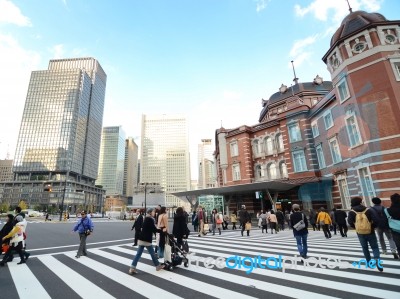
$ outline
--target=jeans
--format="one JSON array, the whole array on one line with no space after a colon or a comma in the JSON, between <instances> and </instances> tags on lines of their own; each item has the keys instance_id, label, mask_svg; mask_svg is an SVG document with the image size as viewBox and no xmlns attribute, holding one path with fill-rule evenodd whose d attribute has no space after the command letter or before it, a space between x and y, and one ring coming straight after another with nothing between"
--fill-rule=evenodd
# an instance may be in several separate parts
<instances>
[{"instance_id":1,"label":"jeans","mask_svg":"<svg viewBox=\"0 0 400 299\"><path fill-rule=\"evenodd\" d=\"M391 231L389 228L387 229L376 228L376 232L378 236L381 247L384 252L388 251L387 250L386 245L383 234L385 234L387 239L388 239L390 247L390 249L392 252L396 250L396 246L394 241L392 237Z\"/></svg>"},{"instance_id":2,"label":"jeans","mask_svg":"<svg viewBox=\"0 0 400 299\"><path fill-rule=\"evenodd\" d=\"M307 244L307 240L308 234L304 234L302 235L297 235L295 236L297 243L297 247L300 255L303 257L307 256L307 251L308 249Z\"/></svg>"},{"instance_id":3,"label":"jeans","mask_svg":"<svg viewBox=\"0 0 400 299\"><path fill-rule=\"evenodd\" d=\"M80 243L79 248L77 254L77 255L81 256L79 255L85 255L87 254L86 247L86 243L87 235L84 233L79 233L80 239Z\"/></svg>"},{"instance_id":4,"label":"jeans","mask_svg":"<svg viewBox=\"0 0 400 299\"><path fill-rule=\"evenodd\" d=\"M148 246L145 246L139 245L138 249L134 258L131 265L134 268L136 268L138 262L143 252L145 247L150 255L155 266L157 266L160 264L158 260L155 255L154 250L152 245Z\"/></svg>"},{"instance_id":5,"label":"jeans","mask_svg":"<svg viewBox=\"0 0 400 299\"><path fill-rule=\"evenodd\" d=\"M367 234L361 235L363 234L357 234L358 236L359 241L362 247L363 253L366 260L369 261L371 260L370 252L369 251L368 244L369 244L373 252L374 259L378 259L380 258L380 254L376 236L375 233L371 233L373 234Z\"/></svg>"}]
</instances>

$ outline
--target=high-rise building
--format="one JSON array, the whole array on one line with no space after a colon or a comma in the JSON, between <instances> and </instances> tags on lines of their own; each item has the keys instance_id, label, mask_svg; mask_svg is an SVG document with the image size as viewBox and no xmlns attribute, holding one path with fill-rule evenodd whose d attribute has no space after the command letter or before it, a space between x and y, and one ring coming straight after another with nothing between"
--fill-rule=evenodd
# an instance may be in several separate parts
<instances>
[{"instance_id":1,"label":"high-rise building","mask_svg":"<svg viewBox=\"0 0 400 299\"><path fill-rule=\"evenodd\" d=\"M98 177L96 181L96 185L101 185L106 191L106 195L123 195L123 191L125 150L125 134L121 127L122 126L113 126L109 127L104 127L102 132L100 152Z\"/></svg>"},{"instance_id":2,"label":"high-rise building","mask_svg":"<svg viewBox=\"0 0 400 299\"><path fill-rule=\"evenodd\" d=\"M138 165L138 147L133 138L129 136L125 141L125 155L124 170L123 193L124 196L132 197L133 195L134 189L137 185Z\"/></svg>"},{"instance_id":3,"label":"high-rise building","mask_svg":"<svg viewBox=\"0 0 400 299\"><path fill-rule=\"evenodd\" d=\"M198 144L198 189L202 189L215 187L216 183L216 175L214 159L213 154L214 149L213 148L211 139L201 139L202 144Z\"/></svg>"},{"instance_id":4,"label":"high-rise building","mask_svg":"<svg viewBox=\"0 0 400 299\"><path fill-rule=\"evenodd\" d=\"M6 159L4 160L0 160L0 182L2 182L11 181L13 177L12 166L13 160Z\"/></svg>"},{"instance_id":5,"label":"high-rise building","mask_svg":"<svg viewBox=\"0 0 400 299\"><path fill-rule=\"evenodd\" d=\"M17 145L13 167L14 176L13 181L6 185L2 186L2 199L13 205L23 198L28 204L48 206L65 205L72 210L84 207L99 210L103 201L104 193L101 188L96 188L94 183L97 176L106 83L106 75L96 58L74 58L71 59L50 60L47 70L33 71L30 79ZM53 192L42 192L49 189Z\"/></svg>"},{"instance_id":6,"label":"high-rise building","mask_svg":"<svg viewBox=\"0 0 400 299\"><path fill-rule=\"evenodd\" d=\"M190 170L187 120L184 116L178 115L162 115L154 116L142 115L141 160L140 183L158 183L163 188L166 194L166 202L167 206L183 206L181 200L173 195L169 195L169 192L190 190Z\"/></svg>"}]
</instances>

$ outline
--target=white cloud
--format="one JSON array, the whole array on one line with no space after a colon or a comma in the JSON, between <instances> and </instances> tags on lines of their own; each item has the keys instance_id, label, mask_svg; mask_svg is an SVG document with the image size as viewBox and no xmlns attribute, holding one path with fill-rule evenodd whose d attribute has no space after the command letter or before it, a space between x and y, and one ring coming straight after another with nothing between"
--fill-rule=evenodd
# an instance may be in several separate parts
<instances>
[{"instance_id":1,"label":"white cloud","mask_svg":"<svg viewBox=\"0 0 400 299\"><path fill-rule=\"evenodd\" d=\"M50 50L51 54L52 52L53 59L59 59L64 58L64 46L61 44L60 44L53 46Z\"/></svg>"},{"instance_id":2,"label":"white cloud","mask_svg":"<svg viewBox=\"0 0 400 299\"><path fill-rule=\"evenodd\" d=\"M0 34L0 82L2 82L0 90L0 111L7 111L7 113L3 113L0 119L0 147L0 159L5 159L8 148L10 153L10 159L14 154L20 124L26 96L26 92L28 87L30 75L32 70L37 69L40 62L40 55L36 52L24 49L15 38L9 35Z\"/></svg>"},{"instance_id":3,"label":"white cloud","mask_svg":"<svg viewBox=\"0 0 400 299\"><path fill-rule=\"evenodd\" d=\"M301 40L297 40L294 44L290 52L290 56L292 56L293 57L302 53L306 47L315 43L318 37L318 35L313 35Z\"/></svg>"},{"instance_id":4,"label":"white cloud","mask_svg":"<svg viewBox=\"0 0 400 299\"><path fill-rule=\"evenodd\" d=\"M271 0L255 0L256 4L256 11L259 12L263 10L267 7L267 3Z\"/></svg>"},{"instance_id":5,"label":"white cloud","mask_svg":"<svg viewBox=\"0 0 400 299\"><path fill-rule=\"evenodd\" d=\"M32 26L32 24L29 18L23 15L20 10L15 4L10 1L6 0L0 0L0 24L2 23L6 23L14 24L20 26Z\"/></svg>"}]
</instances>

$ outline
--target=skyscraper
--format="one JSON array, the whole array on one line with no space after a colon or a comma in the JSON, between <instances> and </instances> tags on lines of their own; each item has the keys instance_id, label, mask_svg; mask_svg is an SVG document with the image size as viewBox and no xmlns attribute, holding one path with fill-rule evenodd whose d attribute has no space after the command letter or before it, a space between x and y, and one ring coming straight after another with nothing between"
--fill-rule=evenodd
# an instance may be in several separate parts
<instances>
[{"instance_id":1,"label":"skyscraper","mask_svg":"<svg viewBox=\"0 0 400 299\"><path fill-rule=\"evenodd\" d=\"M214 159L213 154L213 149L211 139L201 139L202 144L198 144L198 188L201 189L215 187L216 183L216 175Z\"/></svg>"},{"instance_id":2,"label":"skyscraper","mask_svg":"<svg viewBox=\"0 0 400 299\"><path fill-rule=\"evenodd\" d=\"M99 209L102 202L103 190L95 187L94 183L97 175L106 83L106 75L96 58L74 58L71 59L50 60L48 70L36 71L32 72L28 89L17 145L13 167L14 181L3 188L12 188L13 197L5 191L3 198L16 205L21 198L30 204L41 205L56 205L65 204L71 209L83 206ZM44 189L53 191L43 194Z\"/></svg>"},{"instance_id":3,"label":"skyscraper","mask_svg":"<svg viewBox=\"0 0 400 299\"><path fill-rule=\"evenodd\" d=\"M133 196L134 188L138 183L138 147L133 138L129 136L125 141L125 154L124 171L123 194L124 196L131 197Z\"/></svg>"},{"instance_id":4,"label":"skyscraper","mask_svg":"<svg viewBox=\"0 0 400 299\"><path fill-rule=\"evenodd\" d=\"M166 204L171 207L174 206L181 206L182 204L180 199L172 195L167 194L170 192L190 190L190 169L187 120L184 116L178 115L162 115L154 116L142 115L141 160L140 183L157 183L161 185L166 193Z\"/></svg>"},{"instance_id":5,"label":"skyscraper","mask_svg":"<svg viewBox=\"0 0 400 299\"><path fill-rule=\"evenodd\" d=\"M102 132L100 152L98 180L96 180L96 184L101 185L106 191L106 195L123 195L124 168L125 152L125 134L120 126L113 126L111 127L104 127Z\"/></svg>"}]
</instances>

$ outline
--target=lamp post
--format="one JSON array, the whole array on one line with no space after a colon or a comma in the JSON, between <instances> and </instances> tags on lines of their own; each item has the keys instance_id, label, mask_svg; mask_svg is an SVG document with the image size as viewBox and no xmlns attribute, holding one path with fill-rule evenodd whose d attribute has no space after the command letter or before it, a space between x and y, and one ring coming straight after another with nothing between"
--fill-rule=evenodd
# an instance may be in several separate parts
<instances>
[{"instance_id":1,"label":"lamp post","mask_svg":"<svg viewBox=\"0 0 400 299\"><path fill-rule=\"evenodd\" d=\"M146 199L147 191L147 183L145 183L144 196L144 203L145 213L147 213L147 197Z\"/></svg>"}]
</instances>

